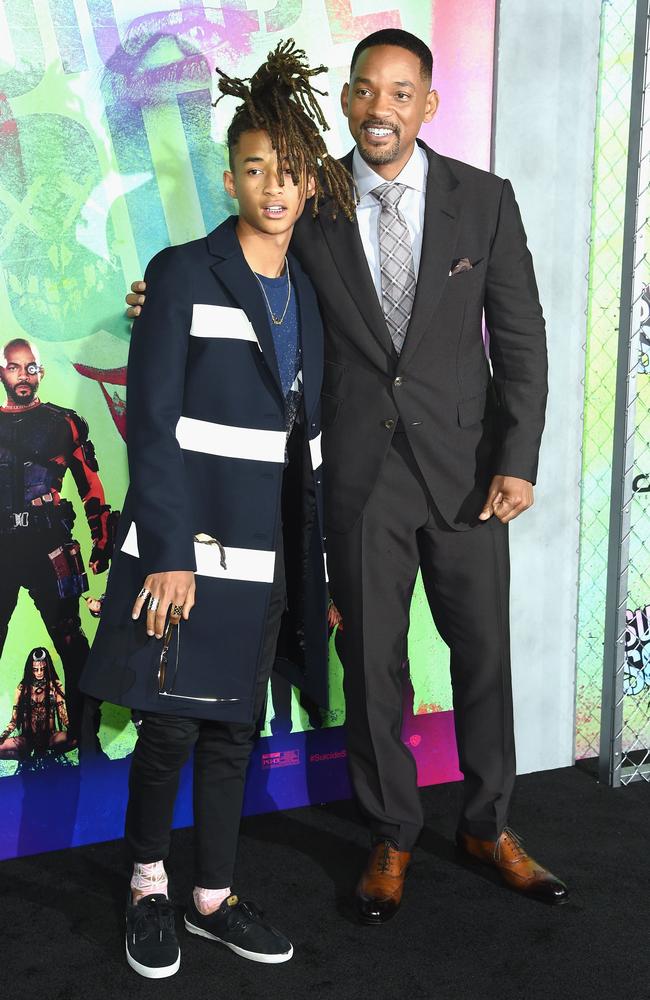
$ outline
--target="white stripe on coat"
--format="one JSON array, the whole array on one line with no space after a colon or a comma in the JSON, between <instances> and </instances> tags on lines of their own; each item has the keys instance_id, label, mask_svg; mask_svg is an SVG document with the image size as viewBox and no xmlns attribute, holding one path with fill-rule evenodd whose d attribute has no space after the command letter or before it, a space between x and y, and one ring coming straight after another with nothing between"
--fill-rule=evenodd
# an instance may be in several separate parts
<instances>
[{"instance_id":1,"label":"white stripe on coat","mask_svg":"<svg viewBox=\"0 0 650 1000\"><path fill-rule=\"evenodd\" d=\"M239 308L205 304L193 304L192 320L190 332L191 336L202 338L227 339L250 341L260 346L253 327L244 310Z\"/></svg>"},{"instance_id":2,"label":"white stripe on coat","mask_svg":"<svg viewBox=\"0 0 650 1000\"><path fill-rule=\"evenodd\" d=\"M217 545L194 542L197 575L230 580L271 584L273 580L275 564L275 551L229 547L225 548L226 560L226 570L221 566L219 549ZM121 549L125 554L138 558L139 554L136 525L132 521Z\"/></svg>"},{"instance_id":3,"label":"white stripe on coat","mask_svg":"<svg viewBox=\"0 0 650 1000\"><path fill-rule=\"evenodd\" d=\"M312 467L314 472L322 463L321 439L321 435L320 431L315 438L309 440L309 446L311 455Z\"/></svg>"},{"instance_id":4,"label":"white stripe on coat","mask_svg":"<svg viewBox=\"0 0 650 1000\"><path fill-rule=\"evenodd\" d=\"M188 417L181 416L176 427L176 437L182 449L218 456L275 463L284 463L286 439L286 432L253 429L220 424Z\"/></svg>"}]
</instances>

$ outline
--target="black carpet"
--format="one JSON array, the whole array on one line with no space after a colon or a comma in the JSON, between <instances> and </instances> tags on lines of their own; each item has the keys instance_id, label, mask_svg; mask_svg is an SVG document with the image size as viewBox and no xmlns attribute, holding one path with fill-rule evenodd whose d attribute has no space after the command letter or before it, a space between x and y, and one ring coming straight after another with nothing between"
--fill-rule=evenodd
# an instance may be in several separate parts
<instances>
[{"instance_id":1,"label":"black carpet","mask_svg":"<svg viewBox=\"0 0 650 1000\"><path fill-rule=\"evenodd\" d=\"M237 890L253 897L294 943L294 960L277 967L248 962L217 945L181 932L182 966L177 976L161 981L145 981L125 965L123 919L127 871L119 841L0 863L3 920L0 971L3 996L43 1000L100 1000L122 998L265 1000L382 1000L426 998L437 1000L648 1000L650 995L650 787L645 782L614 791L599 785L587 771L574 768L520 777L511 815L512 826L524 836L530 852L569 883L572 899L563 907L549 907L521 897L495 883L490 875L458 863L451 843L459 793L457 785L438 786L422 792L428 825L416 850L400 913L382 928L357 926L348 899L365 857L365 833L352 802L248 818L242 825ZM172 898L178 905L178 926L182 929L181 906L192 886L191 830L176 831L170 868Z\"/></svg>"}]
</instances>

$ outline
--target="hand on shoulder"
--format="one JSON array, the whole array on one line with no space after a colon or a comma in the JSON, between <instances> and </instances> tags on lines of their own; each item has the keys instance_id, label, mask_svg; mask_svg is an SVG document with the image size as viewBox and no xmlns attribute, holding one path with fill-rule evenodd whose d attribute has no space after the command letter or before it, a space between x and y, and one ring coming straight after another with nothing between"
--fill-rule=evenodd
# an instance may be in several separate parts
<instances>
[{"instance_id":1,"label":"hand on shoulder","mask_svg":"<svg viewBox=\"0 0 650 1000\"><path fill-rule=\"evenodd\" d=\"M130 292L124 297L128 307L126 313L128 318L133 319L140 315L141 307L145 301L146 282L143 279L132 283Z\"/></svg>"}]
</instances>

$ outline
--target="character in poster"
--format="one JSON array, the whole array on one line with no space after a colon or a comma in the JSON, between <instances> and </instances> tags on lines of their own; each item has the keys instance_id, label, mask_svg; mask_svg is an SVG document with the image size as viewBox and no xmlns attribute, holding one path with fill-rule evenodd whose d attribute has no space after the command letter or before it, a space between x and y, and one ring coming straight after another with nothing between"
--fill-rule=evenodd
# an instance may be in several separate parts
<instances>
[{"instance_id":1,"label":"character in poster","mask_svg":"<svg viewBox=\"0 0 650 1000\"><path fill-rule=\"evenodd\" d=\"M82 680L85 693L132 708L141 716L131 769L125 835L134 866L126 912L127 962L147 979L174 975L181 960L164 865L169 853L172 816L181 768L194 749L195 887L186 909L185 926L191 933L223 943L245 959L276 964L292 958L292 943L265 921L257 907L231 892L246 770L272 667L321 703L327 702L327 591L325 579L320 438L320 397L323 367L322 326L313 287L286 248L307 196L328 193L331 209L354 215L353 190L349 174L327 155L317 124L325 124L309 78L325 68L309 69L291 40L281 44L248 82L220 74L219 90L241 101L227 134L230 165L223 182L241 210L204 238L161 251L149 265L150 298L140 320L134 324L128 366L128 448L130 483L98 629Z\"/></svg>"},{"instance_id":2,"label":"character in poster","mask_svg":"<svg viewBox=\"0 0 650 1000\"><path fill-rule=\"evenodd\" d=\"M39 387L45 374L35 345L24 339L14 339L5 345L0 363L0 376L7 398L0 410L0 655L21 587L26 589L40 614L63 665L71 741L79 741L83 700L77 684L89 649L79 616L79 598L88 586L80 545L73 537L74 512L71 502L61 497L64 476L70 471L84 507L93 542L89 565L94 574L104 572L109 565L116 514L107 506L95 453L85 419L71 409L39 400Z\"/></svg>"},{"instance_id":3,"label":"character in poster","mask_svg":"<svg viewBox=\"0 0 650 1000\"><path fill-rule=\"evenodd\" d=\"M6 728L0 735L0 759L12 759L23 760L31 755L42 757L48 753L61 754L74 747L77 741L68 733L68 716L63 686L55 670L50 653L46 649L37 647L31 650L26 659L23 677L17 688L11 718Z\"/></svg>"}]
</instances>

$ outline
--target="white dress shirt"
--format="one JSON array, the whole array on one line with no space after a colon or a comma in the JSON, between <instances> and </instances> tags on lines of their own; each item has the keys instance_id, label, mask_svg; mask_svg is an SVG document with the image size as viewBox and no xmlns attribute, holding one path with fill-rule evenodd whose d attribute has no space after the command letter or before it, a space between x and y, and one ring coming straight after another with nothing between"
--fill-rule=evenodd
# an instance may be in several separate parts
<instances>
[{"instance_id":1,"label":"white dress shirt","mask_svg":"<svg viewBox=\"0 0 650 1000\"><path fill-rule=\"evenodd\" d=\"M352 172L359 192L360 200L357 206L357 218L361 239L379 301L382 302L380 259L378 227L381 208L380 202L369 192L387 182L367 164L355 148L353 155ZM394 180L406 186L397 208L405 220L410 234L415 274L417 280L421 255L424 220L426 185L428 169L428 161L425 151L416 144L411 157Z\"/></svg>"}]
</instances>

